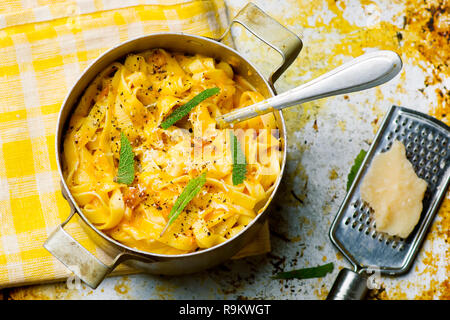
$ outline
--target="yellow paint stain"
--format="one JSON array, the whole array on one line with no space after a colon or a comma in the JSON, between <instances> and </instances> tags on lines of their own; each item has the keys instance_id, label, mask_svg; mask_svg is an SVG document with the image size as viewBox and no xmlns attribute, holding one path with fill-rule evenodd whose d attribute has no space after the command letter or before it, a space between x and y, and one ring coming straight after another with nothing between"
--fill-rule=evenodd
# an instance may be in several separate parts
<instances>
[{"instance_id":1,"label":"yellow paint stain","mask_svg":"<svg viewBox=\"0 0 450 320\"><path fill-rule=\"evenodd\" d=\"M278 199L283 203L294 206L302 205L307 199L307 192L308 176L304 167L301 162L297 162L295 168L291 174L286 175L285 184L285 188L277 195L281 198ZM298 152L302 153L303 149L302 144L298 143L297 152L288 153L288 161L295 161L299 157L301 157ZM296 180L295 178L300 179Z\"/></svg>"},{"instance_id":2,"label":"yellow paint stain","mask_svg":"<svg viewBox=\"0 0 450 320\"><path fill-rule=\"evenodd\" d=\"M320 288L314 290L314 294L316 295L319 300L325 300L328 294L328 290L327 285L323 284L320 287ZM319 280L321 280L320 278ZM320 284L320 281L319 282Z\"/></svg>"},{"instance_id":3,"label":"yellow paint stain","mask_svg":"<svg viewBox=\"0 0 450 320\"><path fill-rule=\"evenodd\" d=\"M289 108L285 109L283 113L285 117L286 123L286 127L288 132L293 132L298 131L305 127L309 123L313 121L317 118L320 108L321 110L325 103L321 100L317 101L305 103L300 106L296 106Z\"/></svg>"},{"instance_id":4,"label":"yellow paint stain","mask_svg":"<svg viewBox=\"0 0 450 320\"><path fill-rule=\"evenodd\" d=\"M298 219L300 219L300 224L303 225L308 225L312 222L307 218L308 217L302 216Z\"/></svg>"},{"instance_id":5,"label":"yellow paint stain","mask_svg":"<svg viewBox=\"0 0 450 320\"><path fill-rule=\"evenodd\" d=\"M450 90L448 89L443 88L443 89L436 88L435 90L437 98L437 103L436 107L431 110L430 114L435 117L439 119L448 125L450 125Z\"/></svg>"},{"instance_id":6,"label":"yellow paint stain","mask_svg":"<svg viewBox=\"0 0 450 320\"><path fill-rule=\"evenodd\" d=\"M432 300L437 298L438 289L437 289L439 285L438 281L434 279L431 279L430 281L430 285L428 289L424 290L418 295L417 294L414 298L414 300Z\"/></svg>"},{"instance_id":7,"label":"yellow paint stain","mask_svg":"<svg viewBox=\"0 0 450 320\"><path fill-rule=\"evenodd\" d=\"M51 285L31 286L14 288L9 291L9 295L8 299L15 300L43 300L80 299L80 291L78 290L68 288L66 282Z\"/></svg>"},{"instance_id":8,"label":"yellow paint stain","mask_svg":"<svg viewBox=\"0 0 450 320\"><path fill-rule=\"evenodd\" d=\"M322 206L322 211L323 215L327 215L330 214L330 213L332 209L332 207L328 204L326 204Z\"/></svg>"},{"instance_id":9,"label":"yellow paint stain","mask_svg":"<svg viewBox=\"0 0 450 320\"><path fill-rule=\"evenodd\" d=\"M425 266L426 266L424 270L422 272L418 273L418 275L422 275L426 273L432 275L436 275L437 271L438 271L438 267L436 263L437 261L437 257L433 255L433 253L428 251L424 251L422 255L423 256L422 261Z\"/></svg>"},{"instance_id":10,"label":"yellow paint stain","mask_svg":"<svg viewBox=\"0 0 450 320\"><path fill-rule=\"evenodd\" d=\"M309 28L314 27L317 31L317 35L313 38L314 43L308 42L308 48L311 48L319 55L313 54L314 59L323 56L328 65L327 68L336 67L335 63L340 61L339 55L350 56L354 57L363 54L367 48L378 48L395 50L398 49L398 43L396 35L397 27L387 22L382 21L372 26L367 27L363 27L352 24L344 17L345 3L341 1L328 0L321 3L317 1L298 1L298 7L303 9L293 18L287 20L288 24L295 25L299 23L305 28ZM330 19L323 19L319 12L329 11ZM331 56L326 53L320 54L320 52L325 52L324 48L332 52ZM365 1L362 5L372 4L371 1ZM330 34L333 34L333 42L331 42ZM311 17L318 17L312 20Z\"/></svg>"}]
</instances>

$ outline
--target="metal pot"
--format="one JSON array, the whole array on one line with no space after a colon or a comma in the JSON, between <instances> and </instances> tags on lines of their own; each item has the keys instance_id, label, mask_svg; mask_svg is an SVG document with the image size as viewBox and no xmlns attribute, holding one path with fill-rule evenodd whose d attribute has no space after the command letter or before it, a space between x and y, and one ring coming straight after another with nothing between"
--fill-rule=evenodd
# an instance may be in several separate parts
<instances>
[{"instance_id":1,"label":"metal pot","mask_svg":"<svg viewBox=\"0 0 450 320\"><path fill-rule=\"evenodd\" d=\"M109 50L93 62L80 77L65 99L59 114L56 136L56 154L62 192L71 207L71 214L49 237L43 246L76 275L91 287L96 288L101 282L118 264L122 263L142 271L154 274L174 275L191 273L203 270L219 264L229 259L247 244L257 234L267 217L268 212L267 208L276 193L284 171L286 159L286 141L285 122L280 111L274 113L278 126L282 148L281 173L268 200L255 219L236 236L221 244L211 248L191 253L176 255L165 255L146 252L128 247L116 241L97 229L83 214L69 191L62 174L62 146L67 124L78 100L96 75L113 62L119 60L131 52L139 52L154 48L162 48L172 51L184 52L192 54L198 53L230 63L238 74L245 75L247 80L267 98L275 95L273 84L277 79L296 58L302 47L302 42L298 37L274 20L253 4L250 3L238 13L220 40L179 33L159 33L143 36L123 43ZM236 51L221 42L230 30L233 23L238 23L281 54L283 61L267 79L247 60ZM111 263L104 263L77 242L63 228L76 214L80 217L79 221L93 242L103 250L111 259Z\"/></svg>"}]
</instances>

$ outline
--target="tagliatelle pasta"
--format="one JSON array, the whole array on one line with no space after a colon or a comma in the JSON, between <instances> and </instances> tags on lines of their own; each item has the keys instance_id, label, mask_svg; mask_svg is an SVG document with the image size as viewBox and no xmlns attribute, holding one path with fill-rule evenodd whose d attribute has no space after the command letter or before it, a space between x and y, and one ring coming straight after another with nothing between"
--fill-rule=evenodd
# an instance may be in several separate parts
<instances>
[{"instance_id":1,"label":"tagliatelle pasta","mask_svg":"<svg viewBox=\"0 0 450 320\"><path fill-rule=\"evenodd\" d=\"M234 185L232 181L232 162L229 129L217 129L215 118L236 108L240 108L262 100L263 96L242 77L235 74L230 64L200 55L188 55L156 49L137 54L130 54L121 62L114 63L96 77L82 96L70 120L63 146L63 175L74 198L86 217L99 229L114 239L132 248L160 254L181 254L215 246L238 234L257 216L259 210L267 200L281 171L281 154L277 128L273 114L268 114L236 124L233 129L246 157L247 171L244 183ZM207 171L205 185L163 234L172 206L189 181ZM119 160L121 132L125 134L131 144L135 157L135 180L129 185L118 183L116 178ZM187 116L165 130L159 126L174 109L186 103L204 89L219 87L220 92L195 106Z\"/></svg>"}]
</instances>

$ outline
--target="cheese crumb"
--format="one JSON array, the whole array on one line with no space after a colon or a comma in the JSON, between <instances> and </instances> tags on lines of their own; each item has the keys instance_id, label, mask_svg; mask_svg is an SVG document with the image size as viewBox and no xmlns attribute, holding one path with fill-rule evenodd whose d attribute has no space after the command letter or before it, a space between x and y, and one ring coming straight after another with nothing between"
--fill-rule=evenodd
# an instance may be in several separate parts
<instances>
[{"instance_id":1,"label":"cheese crumb","mask_svg":"<svg viewBox=\"0 0 450 320\"><path fill-rule=\"evenodd\" d=\"M398 236L402 238L407 238L418 222L423 208L422 202L427 186L427 182L417 176L411 164L406 157L404 145L399 141L395 140L389 151L379 154L374 158L361 186L361 198L370 205L373 210L376 224L376 230L394 236Z\"/></svg>"}]
</instances>

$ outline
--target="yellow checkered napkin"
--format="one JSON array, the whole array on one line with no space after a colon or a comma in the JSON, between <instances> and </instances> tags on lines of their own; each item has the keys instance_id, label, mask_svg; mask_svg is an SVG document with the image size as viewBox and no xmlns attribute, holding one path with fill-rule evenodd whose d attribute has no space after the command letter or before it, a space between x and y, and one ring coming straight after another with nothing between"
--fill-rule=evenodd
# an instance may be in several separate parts
<instances>
[{"instance_id":1,"label":"yellow checkered napkin","mask_svg":"<svg viewBox=\"0 0 450 320\"><path fill-rule=\"evenodd\" d=\"M69 216L69 206L61 195L54 148L57 117L63 99L78 77L88 64L109 48L128 39L150 33L162 31L179 31L211 37L218 37L224 29L227 23L225 7L222 0L198 1L166 0L156 1L134 0L102 0L52 1L48 0L30 1L7 0L0 2L0 287L8 287L66 279L71 273L41 246L53 229ZM67 225L66 230L94 254L100 254L76 221ZM267 227L260 238L241 252L238 256L267 252L270 247ZM123 267L116 272L133 272ZM35 6L27 6L28 2Z\"/></svg>"}]
</instances>

